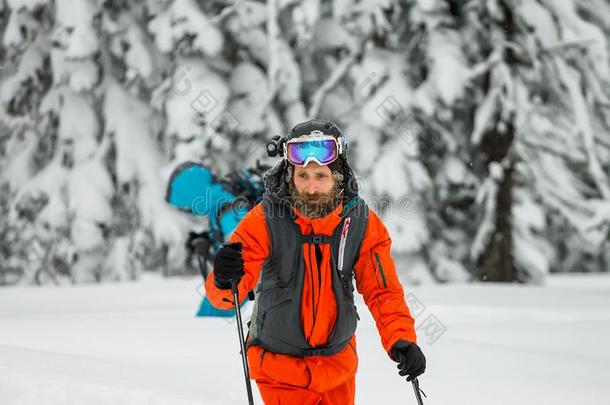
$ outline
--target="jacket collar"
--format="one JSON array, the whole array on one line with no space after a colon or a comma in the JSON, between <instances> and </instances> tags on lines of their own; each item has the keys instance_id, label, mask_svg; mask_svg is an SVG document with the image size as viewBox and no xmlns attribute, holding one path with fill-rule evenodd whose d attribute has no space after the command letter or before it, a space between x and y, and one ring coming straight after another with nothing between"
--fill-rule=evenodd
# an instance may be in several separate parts
<instances>
[{"instance_id":1,"label":"jacket collar","mask_svg":"<svg viewBox=\"0 0 610 405\"><path fill-rule=\"evenodd\" d=\"M305 234L313 233L314 234L332 235L337 225L341 222L343 218L341 214L343 210L343 203L339 203L336 208L325 216L320 218L310 218L302 215L297 209L293 207L292 210L295 215L294 222L300 227L302 232Z\"/></svg>"}]
</instances>

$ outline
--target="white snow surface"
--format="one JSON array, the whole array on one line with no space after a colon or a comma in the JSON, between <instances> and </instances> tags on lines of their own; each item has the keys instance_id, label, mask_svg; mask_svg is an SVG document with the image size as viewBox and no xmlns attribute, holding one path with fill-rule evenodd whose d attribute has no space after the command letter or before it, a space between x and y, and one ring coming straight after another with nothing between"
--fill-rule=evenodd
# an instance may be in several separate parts
<instances>
[{"instance_id":1,"label":"white snow surface","mask_svg":"<svg viewBox=\"0 0 610 405\"><path fill-rule=\"evenodd\" d=\"M3 405L46 404L130 404L245 404L246 400L235 323L225 319L198 319L193 316L201 298L201 283L197 278L164 280L149 275L138 282L51 288L20 287L0 289L0 398ZM428 370L419 380L427 396L425 405L444 404L606 404L610 395L610 347L610 275L549 276L545 286L478 284L427 285L407 289L424 307L411 306L420 328L428 316L435 316L447 328L446 332L431 344L420 329L419 342L428 359ZM383 350L372 318L361 300L357 303L362 318L357 333L359 361L356 404L416 404L412 388L396 374L396 369ZM254 383L255 403L263 404Z\"/></svg>"}]
</instances>

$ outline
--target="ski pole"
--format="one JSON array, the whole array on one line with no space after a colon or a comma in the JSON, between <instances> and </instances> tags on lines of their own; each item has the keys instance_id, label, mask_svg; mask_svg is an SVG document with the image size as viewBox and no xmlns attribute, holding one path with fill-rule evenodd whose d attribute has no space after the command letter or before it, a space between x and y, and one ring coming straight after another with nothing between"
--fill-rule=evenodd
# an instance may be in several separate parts
<instances>
[{"instance_id":1,"label":"ski pole","mask_svg":"<svg viewBox=\"0 0 610 405\"><path fill-rule=\"evenodd\" d=\"M426 396L420 388L419 386L419 382L417 378L415 378L412 382L412 384L415 394L418 405L424 405L423 402L423 400L421 396L422 392L424 394L424 398Z\"/></svg>"},{"instance_id":2,"label":"ski pole","mask_svg":"<svg viewBox=\"0 0 610 405\"><path fill-rule=\"evenodd\" d=\"M238 331L242 361L248 397L249 405L254 405L249 373L248 363L245 349L243 327L239 302L237 285L237 281L231 278L231 287L233 295L233 300L235 308L235 314L237 321Z\"/></svg>"}]
</instances>

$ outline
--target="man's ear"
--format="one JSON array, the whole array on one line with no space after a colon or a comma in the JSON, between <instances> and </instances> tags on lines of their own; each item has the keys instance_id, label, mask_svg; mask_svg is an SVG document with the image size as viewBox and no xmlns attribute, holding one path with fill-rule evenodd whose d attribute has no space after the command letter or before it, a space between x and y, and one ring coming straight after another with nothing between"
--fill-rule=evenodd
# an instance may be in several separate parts
<instances>
[{"instance_id":1,"label":"man's ear","mask_svg":"<svg viewBox=\"0 0 610 405\"><path fill-rule=\"evenodd\" d=\"M285 177L284 178L286 182L286 183L290 184L293 182L294 172L294 168L292 165L288 165L288 166L286 169Z\"/></svg>"}]
</instances>

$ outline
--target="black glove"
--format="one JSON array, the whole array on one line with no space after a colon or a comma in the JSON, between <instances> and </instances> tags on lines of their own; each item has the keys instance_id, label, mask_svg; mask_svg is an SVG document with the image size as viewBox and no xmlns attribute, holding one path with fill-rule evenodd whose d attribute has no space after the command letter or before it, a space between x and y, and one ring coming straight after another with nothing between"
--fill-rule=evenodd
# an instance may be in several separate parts
<instances>
[{"instance_id":1,"label":"black glove","mask_svg":"<svg viewBox=\"0 0 610 405\"><path fill-rule=\"evenodd\" d=\"M214 265L215 285L221 289L231 289L231 280L238 282L245 273L244 268L244 264L242 256L242 245L239 241L235 243L226 244L217 251L214 260Z\"/></svg>"},{"instance_id":2,"label":"black glove","mask_svg":"<svg viewBox=\"0 0 610 405\"><path fill-rule=\"evenodd\" d=\"M392 358L398 363L399 375L403 376L407 375L407 381L412 381L420 375L423 374L426 368L426 359L419 346L415 344L402 339L399 339L393 346L390 353Z\"/></svg>"}]
</instances>

